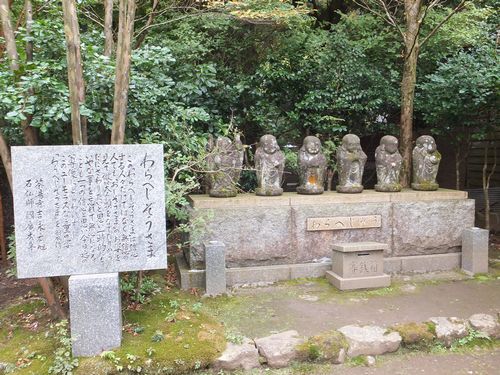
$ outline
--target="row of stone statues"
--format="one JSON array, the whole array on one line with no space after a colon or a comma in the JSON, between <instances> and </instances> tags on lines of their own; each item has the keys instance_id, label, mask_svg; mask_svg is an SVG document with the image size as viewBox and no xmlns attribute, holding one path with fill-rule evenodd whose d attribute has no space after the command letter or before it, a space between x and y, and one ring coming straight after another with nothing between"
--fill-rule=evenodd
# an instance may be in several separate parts
<instances>
[{"instance_id":1,"label":"row of stone statues","mask_svg":"<svg viewBox=\"0 0 500 375\"><path fill-rule=\"evenodd\" d=\"M208 176L209 194L214 197L232 197L237 195L237 184L243 164L244 149L238 135L233 143L228 137L218 137L216 141L209 142L207 162L209 170ZM275 196L283 194L282 183L285 157L273 135L264 135L260 139L255 155L255 166L258 186L256 190L256 195L267 196ZM362 178L367 156L362 150L359 137L353 134L348 134L343 137L341 145L337 148L337 163L339 182L336 190L340 193L359 193L363 191ZM324 192L327 161L321 150L321 141L316 136L307 136L298 154L299 182L297 194L320 194ZM400 177L402 158L398 149L398 141L396 137L388 135L381 138L380 143L375 152L377 180L374 190L382 192L401 192ZM423 135L418 138L413 153L413 177L411 187L415 190L437 190L439 185L435 182L441 157L436 148L435 140L431 136Z\"/></svg>"}]
</instances>

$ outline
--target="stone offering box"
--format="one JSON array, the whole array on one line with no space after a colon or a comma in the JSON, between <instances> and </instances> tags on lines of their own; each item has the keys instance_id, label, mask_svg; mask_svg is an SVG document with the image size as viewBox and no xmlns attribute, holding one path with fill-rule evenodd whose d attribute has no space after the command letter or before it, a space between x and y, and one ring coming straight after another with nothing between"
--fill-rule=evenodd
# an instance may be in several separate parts
<instances>
[{"instance_id":1,"label":"stone offering box","mask_svg":"<svg viewBox=\"0 0 500 375\"><path fill-rule=\"evenodd\" d=\"M388 249L388 245L375 242L354 242L350 243L341 243L333 245L332 262L332 271L326 271L326 276L330 283L341 290L386 287L390 285L390 276L384 273L384 260L383 251Z\"/></svg>"},{"instance_id":2,"label":"stone offering box","mask_svg":"<svg viewBox=\"0 0 500 375\"><path fill-rule=\"evenodd\" d=\"M118 272L167 268L163 145L90 145L86 146L56 146L12 147L14 210L15 217L17 270L19 278L59 276L69 275L69 296L73 355L91 356L120 345L122 332L120 294Z\"/></svg>"},{"instance_id":3,"label":"stone offering box","mask_svg":"<svg viewBox=\"0 0 500 375\"><path fill-rule=\"evenodd\" d=\"M467 198L467 193L462 191L440 189L436 191L404 190L400 192L377 192L373 190L366 190L358 194L344 194L332 192L311 196L288 193L274 197L262 197L251 194L241 194L233 198L212 198L205 195L190 195L191 219L196 226L190 239L192 244L177 259L181 284L185 288L204 286L204 259L203 242L216 241L224 242L226 253L227 285L265 281L273 281L304 277L322 277L331 267L332 245L339 243L377 241L388 245L384 252L384 273L425 272L460 268L461 260L462 232L466 229L474 226L474 200Z\"/></svg>"}]
</instances>

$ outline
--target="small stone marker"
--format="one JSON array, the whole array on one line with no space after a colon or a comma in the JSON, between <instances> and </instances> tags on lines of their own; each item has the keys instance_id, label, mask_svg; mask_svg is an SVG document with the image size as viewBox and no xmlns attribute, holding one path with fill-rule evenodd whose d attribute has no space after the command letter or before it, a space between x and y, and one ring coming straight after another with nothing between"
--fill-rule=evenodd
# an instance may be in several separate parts
<instances>
[{"instance_id":1,"label":"small stone marker","mask_svg":"<svg viewBox=\"0 0 500 375\"><path fill-rule=\"evenodd\" d=\"M464 230L462 236L462 268L465 272L473 274L480 273L488 273L488 257L489 235L489 231L481 228L473 227Z\"/></svg>"},{"instance_id":2,"label":"small stone marker","mask_svg":"<svg viewBox=\"0 0 500 375\"><path fill-rule=\"evenodd\" d=\"M326 272L326 276L330 283L341 290L386 287L390 285L391 279L389 275L383 273L384 268L383 255L383 251L389 248L387 244L372 242L355 242L353 243L340 243L333 246L332 265L332 270Z\"/></svg>"},{"instance_id":3,"label":"small stone marker","mask_svg":"<svg viewBox=\"0 0 500 375\"><path fill-rule=\"evenodd\" d=\"M117 272L165 268L167 264L163 150L163 145L88 145L82 146L58 146L12 147L14 205L16 236L17 269L19 278L41 277L71 275L69 283L70 314L74 356L93 355L120 345L121 329L120 293Z\"/></svg>"},{"instance_id":4,"label":"small stone marker","mask_svg":"<svg viewBox=\"0 0 500 375\"><path fill-rule=\"evenodd\" d=\"M91 356L106 350L120 346L122 333L121 305L119 279L118 273L110 274L82 275L69 277L69 294L71 314L72 350L75 356Z\"/></svg>"},{"instance_id":5,"label":"small stone marker","mask_svg":"<svg viewBox=\"0 0 500 375\"><path fill-rule=\"evenodd\" d=\"M206 272L206 294L210 296L214 296L226 293L226 273L225 250L225 244L219 241L210 241L204 244Z\"/></svg>"}]
</instances>

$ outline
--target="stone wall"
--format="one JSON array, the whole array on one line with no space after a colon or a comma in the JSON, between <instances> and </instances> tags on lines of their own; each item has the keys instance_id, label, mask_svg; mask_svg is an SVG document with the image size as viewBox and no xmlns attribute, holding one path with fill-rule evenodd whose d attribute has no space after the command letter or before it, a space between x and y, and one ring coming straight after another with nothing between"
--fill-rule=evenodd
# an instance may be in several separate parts
<instances>
[{"instance_id":1,"label":"stone wall","mask_svg":"<svg viewBox=\"0 0 500 375\"><path fill-rule=\"evenodd\" d=\"M305 196L289 192L277 197L260 197L250 194L243 194L233 198L211 198L205 195L190 195L192 221L198 223L191 240L191 245L184 253L191 269L204 269L204 257L201 243L205 241L222 241L226 246L226 260L227 268L320 262L322 258L331 258L332 244L336 242L369 241L383 242L389 245L384 257L396 257L451 253L460 251L462 230L474 226L474 201L467 198L467 192L441 189L427 192L408 190L398 193L383 193L367 190L360 194L342 194L331 192L316 196ZM307 231L307 218L316 218L362 216L381 215L381 227L369 228L311 231Z\"/></svg>"}]
</instances>

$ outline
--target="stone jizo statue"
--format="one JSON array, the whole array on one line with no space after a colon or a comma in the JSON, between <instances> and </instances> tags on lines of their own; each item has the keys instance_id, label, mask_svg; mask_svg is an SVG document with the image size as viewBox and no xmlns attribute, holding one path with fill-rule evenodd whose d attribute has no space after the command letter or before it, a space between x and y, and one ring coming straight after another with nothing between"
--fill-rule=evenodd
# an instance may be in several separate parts
<instances>
[{"instance_id":1,"label":"stone jizo statue","mask_svg":"<svg viewBox=\"0 0 500 375\"><path fill-rule=\"evenodd\" d=\"M386 192L401 192L400 175L402 164L402 157L398 149L398 140L395 136L387 135L381 138L380 143L375 152L377 183L375 186L375 191Z\"/></svg>"},{"instance_id":2,"label":"stone jizo statue","mask_svg":"<svg viewBox=\"0 0 500 375\"><path fill-rule=\"evenodd\" d=\"M326 159L321 150L321 142L316 136L309 136L304 139L303 145L299 151L298 159L299 175L299 185L297 188L297 193L302 194L322 194L324 191L324 185L326 166Z\"/></svg>"},{"instance_id":3,"label":"stone jizo statue","mask_svg":"<svg viewBox=\"0 0 500 375\"><path fill-rule=\"evenodd\" d=\"M361 193L363 190L362 179L364 168L367 158L361 147L359 137L353 134L348 134L343 137L341 146L337 150L337 164L339 176L339 183L336 189L338 193Z\"/></svg>"},{"instance_id":4,"label":"stone jizo statue","mask_svg":"<svg viewBox=\"0 0 500 375\"><path fill-rule=\"evenodd\" d=\"M436 181L437 174L441 157L440 153L437 150L436 142L432 136L424 135L417 138L415 147L413 151L413 178L411 186L413 190L428 190L426 191L438 190L439 186Z\"/></svg>"},{"instance_id":5,"label":"stone jizo statue","mask_svg":"<svg viewBox=\"0 0 500 375\"><path fill-rule=\"evenodd\" d=\"M274 135L263 135L260 139L255 155L255 163L258 185L256 192L257 195L266 196L277 196L283 193L281 186L284 167L284 155L279 146Z\"/></svg>"},{"instance_id":6,"label":"stone jizo statue","mask_svg":"<svg viewBox=\"0 0 500 375\"><path fill-rule=\"evenodd\" d=\"M211 141L208 147L208 151L207 162L209 171L208 175L209 195L213 197L233 197L237 195L237 184L239 180L243 162L243 146L237 134L233 143L228 137L217 137L215 144Z\"/></svg>"}]
</instances>

